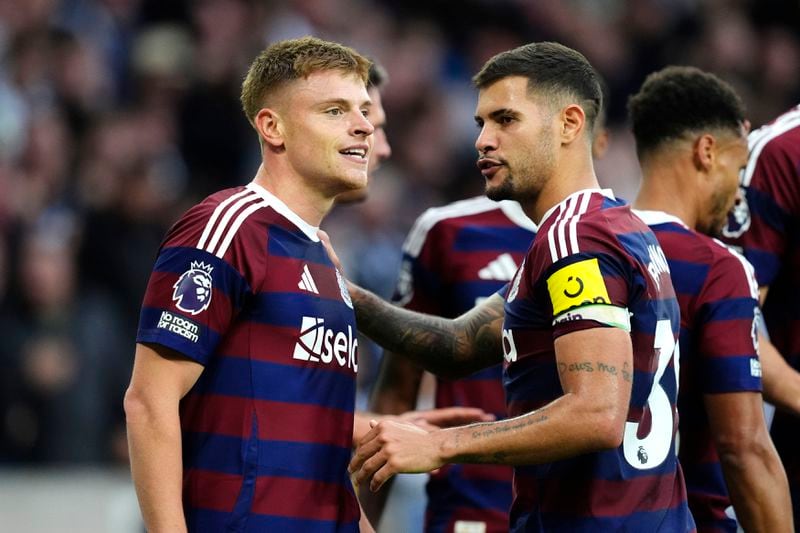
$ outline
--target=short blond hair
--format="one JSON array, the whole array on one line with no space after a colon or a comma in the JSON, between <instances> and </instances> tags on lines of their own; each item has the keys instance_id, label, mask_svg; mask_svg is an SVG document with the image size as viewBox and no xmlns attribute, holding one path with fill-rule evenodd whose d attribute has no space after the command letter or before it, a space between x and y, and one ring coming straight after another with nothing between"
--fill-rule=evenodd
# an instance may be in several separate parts
<instances>
[{"instance_id":1,"label":"short blond hair","mask_svg":"<svg viewBox=\"0 0 800 533\"><path fill-rule=\"evenodd\" d=\"M337 70L357 76L366 84L369 78L370 61L350 47L309 36L301 38L279 41L267 47L253 61L244 80L240 98L244 112L251 124L274 90L286 83L301 78L305 78L317 71Z\"/></svg>"}]
</instances>

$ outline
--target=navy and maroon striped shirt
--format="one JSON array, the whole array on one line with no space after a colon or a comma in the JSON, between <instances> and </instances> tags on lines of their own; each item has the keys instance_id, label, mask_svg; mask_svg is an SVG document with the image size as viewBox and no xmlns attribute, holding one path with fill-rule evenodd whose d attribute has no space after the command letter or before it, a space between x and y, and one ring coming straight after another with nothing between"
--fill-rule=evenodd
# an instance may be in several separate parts
<instances>
[{"instance_id":1,"label":"navy and maroon striped shirt","mask_svg":"<svg viewBox=\"0 0 800 533\"><path fill-rule=\"evenodd\" d=\"M405 243L402 269L394 300L412 310L452 318L459 316L499 290L513 277L535 235L535 226L515 201L494 202L485 197L479 197L428 210L418 218ZM426 532L451 532L470 528L488 533L507 531L511 494L512 467L489 465L447 465L431 476L427 488ZM465 406L479 407L501 419L506 417L505 399L502 384L502 365L498 364L460 380L436 380L435 407Z\"/></svg>"},{"instance_id":2,"label":"navy and maroon striped shirt","mask_svg":"<svg viewBox=\"0 0 800 533\"><path fill-rule=\"evenodd\" d=\"M262 187L254 184L218 192L188 211L169 231L161 248L143 302L137 342L161 344L205 366L200 378L180 404L184 462L183 497L189 531L284 531L329 532L357 531L360 512L346 468L351 454L357 351L355 319L347 290L312 227Z\"/></svg>"},{"instance_id":3,"label":"navy and maroon striped shirt","mask_svg":"<svg viewBox=\"0 0 800 533\"><path fill-rule=\"evenodd\" d=\"M758 290L752 266L741 256L716 240L691 230L677 218L661 212L649 211L635 211L650 227L656 235L667 258L681 313L680 356L681 369L679 402L681 443L679 457L685 475L690 509L700 532L737 532L737 521L728 515L731 503L703 401L703 395L711 394L761 391L761 369L757 348Z\"/></svg>"},{"instance_id":4,"label":"navy and maroon striped shirt","mask_svg":"<svg viewBox=\"0 0 800 533\"><path fill-rule=\"evenodd\" d=\"M642 221L608 191L594 190L577 191L544 215L532 247L506 295L503 341L505 357L504 380L509 416L523 415L550 403L563 395L554 352L554 339L571 332L598 327L618 327L630 332L633 351L633 368L610 369L618 375L633 375L632 391L623 442L619 448L595 452L545 464L515 467L511 531L692 531L695 526L688 509L684 481L674 448L677 425L677 362L674 355L680 326L679 311L666 260L655 236Z\"/></svg>"}]
</instances>

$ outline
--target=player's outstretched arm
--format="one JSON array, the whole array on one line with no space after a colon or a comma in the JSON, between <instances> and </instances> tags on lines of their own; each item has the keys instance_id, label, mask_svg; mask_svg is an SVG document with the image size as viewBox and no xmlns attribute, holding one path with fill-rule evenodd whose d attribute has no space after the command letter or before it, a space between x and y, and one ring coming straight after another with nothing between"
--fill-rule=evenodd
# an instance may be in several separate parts
<instances>
[{"instance_id":1,"label":"player's outstretched arm","mask_svg":"<svg viewBox=\"0 0 800 533\"><path fill-rule=\"evenodd\" d=\"M784 358L767 338L759 333L759 352L762 369L763 396L765 400L773 404L781 410L800 416L800 374L786 362Z\"/></svg>"},{"instance_id":2,"label":"player's outstretched arm","mask_svg":"<svg viewBox=\"0 0 800 533\"><path fill-rule=\"evenodd\" d=\"M447 319L406 310L390 304L377 296L352 284L348 284L354 305L359 330L387 350L404 355L421 367L441 377L450 378L460 378L502 361L502 327L504 315L504 303L502 297L495 294L465 314L455 319Z\"/></svg>"},{"instance_id":3,"label":"player's outstretched arm","mask_svg":"<svg viewBox=\"0 0 800 533\"><path fill-rule=\"evenodd\" d=\"M761 395L756 392L736 392L704 395L704 402L707 410L711 432L714 437L717 450L730 496L738 520L745 531L776 532L793 532L791 501L786 474L769 435L763 416Z\"/></svg>"},{"instance_id":4,"label":"player's outstretched arm","mask_svg":"<svg viewBox=\"0 0 800 533\"><path fill-rule=\"evenodd\" d=\"M502 361L502 326L504 315L504 301L497 293L457 319L448 319L411 311L392 305L374 294L348 281L349 292L354 305L359 332L364 334L387 350L404 355L426 370L444 378L460 378ZM323 231L319 231L319 236L335 266L341 270L341 265L331 245L328 235Z\"/></svg>"},{"instance_id":5,"label":"player's outstretched arm","mask_svg":"<svg viewBox=\"0 0 800 533\"><path fill-rule=\"evenodd\" d=\"M555 341L555 350L564 395L542 408L512 419L428 432L413 426L394 421L379 422L362 440L350 464L350 470L361 485L369 481L370 490L377 491L385 481L397 473L406 472L410 473L430 471L447 463L483 463L517 465L551 462L589 452L617 447L622 441L631 392L631 372L623 370L632 368L632 348L629 333L618 328L593 328L564 335Z\"/></svg>"},{"instance_id":6,"label":"player's outstretched arm","mask_svg":"<svg viewBox=\"0 0 800 533\"><path fill-rule=\"evenodd\" d=\"M182 457L181 432L178 407L181 399L191 388L202 373L203 367L171 350L161 346L137 344L132 379L124 399L132 476L146 529L151 533L187 531L182 502Z\"/></svg>"}]
</instances>

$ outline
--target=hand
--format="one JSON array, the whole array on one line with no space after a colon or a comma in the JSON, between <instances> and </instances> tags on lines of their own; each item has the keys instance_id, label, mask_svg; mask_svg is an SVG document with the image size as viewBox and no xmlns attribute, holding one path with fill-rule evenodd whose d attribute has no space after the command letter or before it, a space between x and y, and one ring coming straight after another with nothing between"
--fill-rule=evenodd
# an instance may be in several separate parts
<instances>
[{"instance_id":1,"label":"hand","mask_svg":"<svg viewBox=\"0 0 800 533\"><path fill-rule=\"evenodd\" d=\"M467 407L450 407L444 408L419 411L410 411L394 417L397 420L414 424L428 431L431 431L445 427L450 427L468 424L478 422L490 422L496 419L494 415L479 408Z\"/></svg>"},{"instance_id":2,"label":"hand","mask_svg":"<svg viewBox=\"0 0 800 533\"><path fill-rule=\"evenodd\" d=\"M441 432L428 432L415 425L391 420L380 421L370 421L372 428L362 440L348 468L357 486L370 480L370 491L377 492L384 483L397 473L419 473L428 472L441 467L444 463L439 454L439 447L436 436Z\"/></svg>"},{"instance_id":3,"label":"hand","mask_svg":"<svg viewBox=\"0 0 800 533\"><path fill-rule=\"evenodd\" d=\"M340 273L344 276L344 270L338 257L331 244L329 235L323 230L318 230L317 233L335 267L338 269Z\"/></svg>"}]
</instances>

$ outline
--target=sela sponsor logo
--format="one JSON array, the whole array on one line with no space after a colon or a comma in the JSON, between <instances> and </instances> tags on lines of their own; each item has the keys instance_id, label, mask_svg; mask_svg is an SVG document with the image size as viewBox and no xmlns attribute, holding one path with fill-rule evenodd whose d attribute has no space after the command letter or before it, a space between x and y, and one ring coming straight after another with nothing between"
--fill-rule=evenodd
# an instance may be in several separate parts
<instances>
[{"instance_id":1,"label":"sela sponsor logo","mask_svg":"<svg viewBox=\"0 0 800 533\"><path fill-rule=\"evenodd\" d=\"M192 342L198 342L199 325L179 315L174 314L167 311L163 311L158 321L157 328L161 328L181 336Z\"/></svg>"},{"instance_id":2,"label":"sela sponsor logo","mask_svg":"<svg viewBox=\"0 0 800 533\"><path fill-rule=\"evenodd\" d=\"M310 317L303 316L301 326L300 335L294 349L293 358L299 360L329 364L335 363L342 367L352 368L357 373L357 352L358 342L350 325L347 326L347 332L339 332L326 328L324 318Z\"/></svg>"},{"instance_id":3,"label":"sela sponsor logo","mask_svg":"<svg viewBox=\"0 0 800 533\"><path fill-rule=\"evenodd\" d=\"M647 266L647 269L658 289L660 290L661 286L660 276L663 274L669 275L670 272L668 263L662 249L659 245L648 245L648 252L650 260Z\"/></svg>"},{"instance_id":4,"label":"sela sponsor logo","mask_svg":"<svg viewBox=\"0 0 800 533\"><path fill-rule=\"evenodd\" d=\"M211 275L214 266L207 265L203 262L192 261L190 264L190 269L183 273L173 286L174 289L172 299L175 302L177 309L195 316L208 308L211 302L213 281Z\"/></svg>"}]
</instances>

